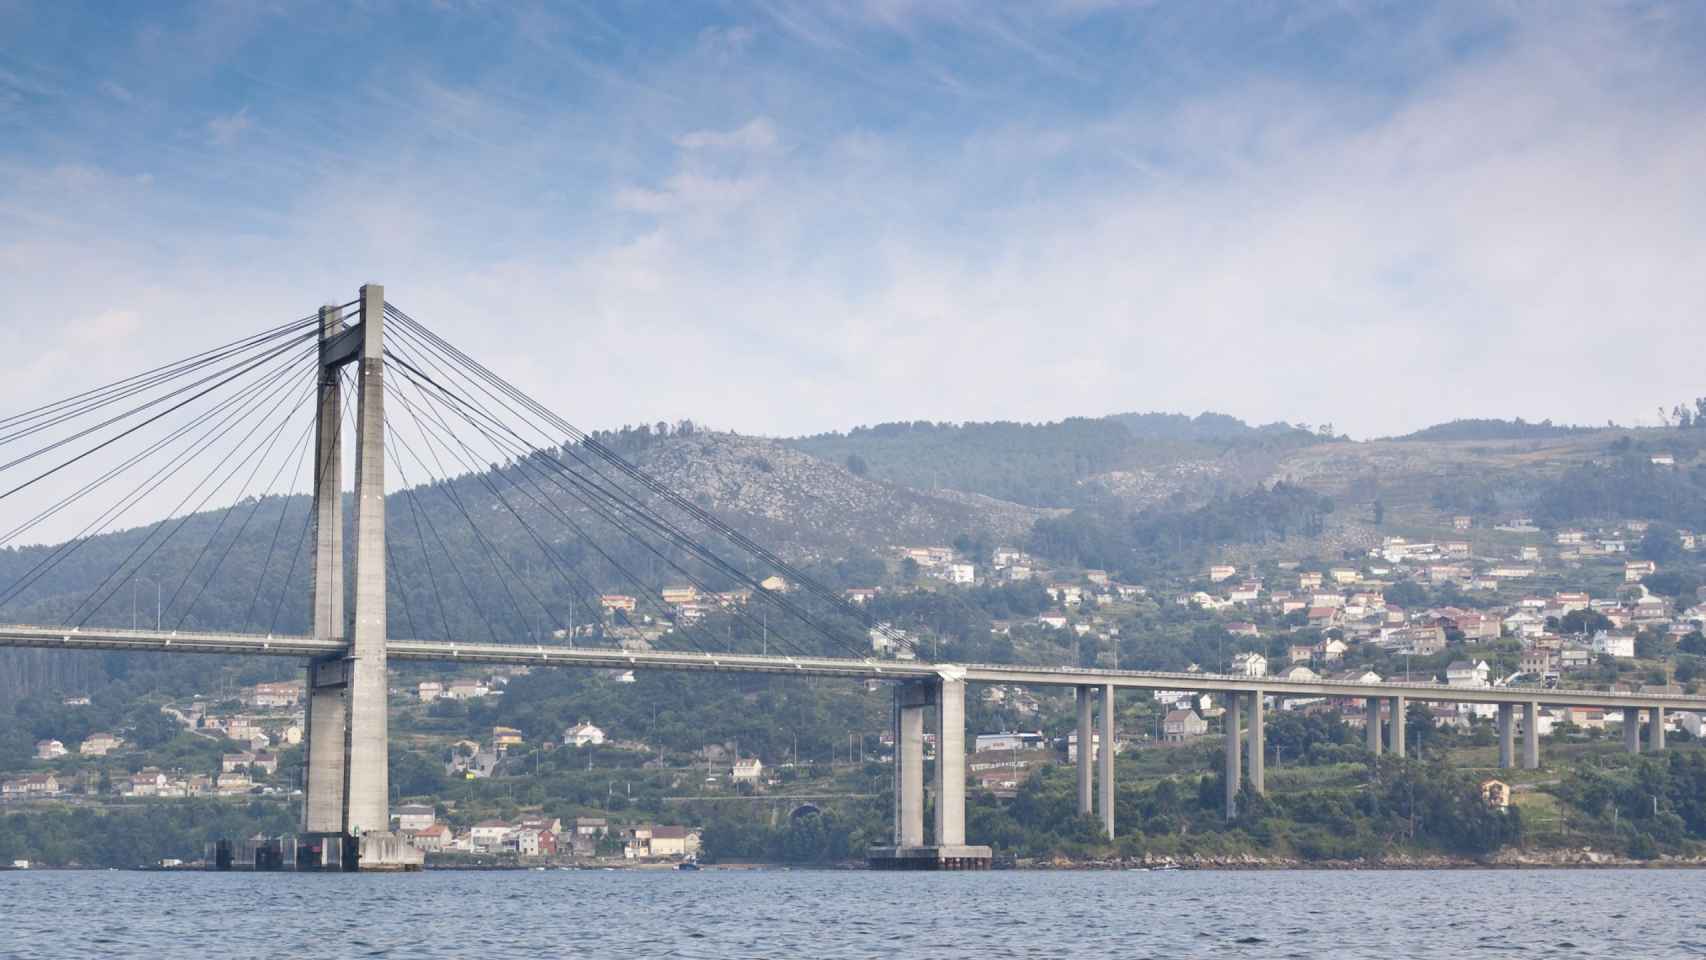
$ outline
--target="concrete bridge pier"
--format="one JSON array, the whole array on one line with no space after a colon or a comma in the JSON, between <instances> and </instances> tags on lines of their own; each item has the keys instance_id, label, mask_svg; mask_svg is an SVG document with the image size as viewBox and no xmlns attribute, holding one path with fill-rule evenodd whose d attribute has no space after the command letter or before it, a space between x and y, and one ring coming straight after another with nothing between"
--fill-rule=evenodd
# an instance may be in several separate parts
<instances>
[{"instance_id":1,"label":"concrete bridge pier","mask_svg":"<svg viewBox=\"0 0 1706 960\"><path fill-rule=\"evenodd\" d=\"M1390 698L1390 746L1391 752L1395 757L1402 758L1406 756L1405 730L1405 714L1407 706L1406 698L1399 696Z\"/></svg>"},{"instance_id":2,"label":"concrete bridge pier","mask_svg":"<svg viewBox=\"0 0 1706 960\"><path fill-rule=\"evenodd\" d=\"M1247 728L1247 741L1249 782L1252 790L1259 795L1265 795L1265 751L1264 696L1262 691L1258 689L1249 693L1249 704Z\"/></svg>"},{"instance_id":3,"label":"concrete bridge pier","mask_svg":"<svg viewBox=\"0 0 1706 960\"><path fill-rule=\"evenodd\" d=\"M1093 814L1093 779L1094 773L1092 744L1094 739L1093 710L1093 687L1081 685L1075 688L1077 713L1077 751L1076 762L1077 784L1077 813L1083 817Z\"/></svg>"},{"instance_id":4,"label":"concrete bridge pier","mask_svg":"<svg viewBox=\"0 0 1706 960\"><path fill-rule=\"evenodd\" d=\"M1653 707L1651 711L1651 718L1648 733L1648 749L1653 752L1665 750L1664 707Z\"/></svg>"},{"instance_id":5,"label":"concrete bridge pier","mask_svg":"<svg viewBox=\"0 0 1706 960\"><path fill-rule=\"evenodd\" d=\"M1498 766L1502 769L1508 769L1514 766L1514 706L1509 703L1499 703L1497 710L1497 718L1499 753Z\"/></svg>"},{"instance_id":6,"label":"concrete bridge pier","mask_svg":"<svg viewBox=\"0 0 1706 960\"><path fill-rule=\"evenodd\" d=\"M1230 819L1237 815L1236 800L1241 787L1241 740L1242 736L1240 713L1241 696L1234 694L1225 697L1223 720L1225 765L1226 816Z\"/></svg>"},{"instance_id":7,"label":"concrete bridge pier","mask_svg":"<svg viewBox=\"0 0 1706 960\"><path fill-rule=\"evenodd\" d=\"M1100 711L1100 745L1096 752L1099 771L1099 802L1104 830L1109 840L1115 837L1115 717L1116 701L1115 688L1111 683L1103 686Z\"/></svg>"},{"instance_id":8,"label":"concrete bridge pier","mask_svg":"<svg viewBox=\"0 0 1706 960\"><path fill-rule=\"evenodd\" d=\"M1381 710L1381 699L1373 697L1368 697L1365 702L1365 732L1367 749L1372 755L1379 756L1382 752L1383 744Z\"/></svg>"},{"instance_id":9,"label":"concrete bridge pier","mask_svg":"<svg viewBox=\"0 0 1706 960\"><path fill-rule=\"evenodd\" d=\"M1523 724L1524 728L1523 745L1523 768L1528 769L1538 769L1540 765L1538 720L1539 708L1537 703L1532 701L1523 704Z\"/></svg>"},{"instance_id":10,"label":"concrete bridge pier","mask_svg":"<svg viewBox=\"0 0 1706 960\"><path fill-rule=\"evenodd\" d=\"M1624 707L1623 712L1623 732L1625 751L1631 754L1639 754L1641 750L1640 740L1641 726L1641 709L1633 707Z\"/></svg>"},{"instance_id":11,"label":"concrete bridge pier","mask_svg":"<svg viewBox=\"0 0 1706 960\"><path fill-rule=\"evenodd\" d=\"M989 847L965 844L965 725L963 676L945 669L940 677L898 683L894 692L895 781L894 788L894 844L868 850L868 861L873 869L950 870L987 869L993 854ZM925 842L923 768L925 709L936 707L937 758L934 788L936 805L932 843Z\"/></svg>"}]
</instances>

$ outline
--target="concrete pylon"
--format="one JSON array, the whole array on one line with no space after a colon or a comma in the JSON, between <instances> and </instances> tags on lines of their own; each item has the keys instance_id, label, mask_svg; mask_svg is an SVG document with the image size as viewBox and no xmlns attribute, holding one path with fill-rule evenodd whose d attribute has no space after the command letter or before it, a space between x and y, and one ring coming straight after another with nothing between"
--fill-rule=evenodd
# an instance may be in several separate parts
<instances>
[{"instance_id":1,"label":"concrete pylon","mask_svg":"<svg viewBox=\"0 0 1706 960\"><path fill-rule=\"evenodd\" d=\"M1624 707L1623 712L1623 727L1624 743L1626 752L1632 754L1639 754L1641 750L1640 734L1641 730L1641 709L1633 707Z\"/></svg>"},{"instance_id":2,"label":"concrete pylon","mask_svg":"<svg viewBox=\"0 0 1706 960\"><path fill-rule=\"evenodd\" d=\"M1247 736L1249 782L1253 791L1259 795L1265 795L1265 764L1264 695L1260 689L1251 692L1249 696L1250 701Z\"/></svg>"},{"instance_id":3,"label":"concrete pylon","mask_svg":"<svg viewBox=\"0 0 1706 960\"><path fill-rule=\"evenodd\" d=\"M1096 751L1099 777L1099 802L1103 825L1107 836L1111 841L1115 834L1115 713L1116 707L1115 686L1106 683L1102 688L1099 747Z\"/></svg>"},{"instance_id":4,"label":"concrete pylon","mask_svg":"<svg viewBox=\"0 0 1706 960\"><path fill-rule=\"evenodd\" d=\"M1509 703L1499 703L1497 709L1498 749L1498 764L1501 769L1508 769L1514 766L1514 705Z\"/></svg>"},{"instance_id":5,"label":"concrete pylon","mask_svg":"<svg viewBox=\"0 0 1706 960\"><path fill-rule=\"evenodd\" d=\"M347 787L347 832L354 835L389 829L386 606L384 367L384 287L369 283L360 289L361 355L359 360L355 503L356 519L354 631L351 646L351 663Z\"/></svg>"},{"instance_id":6,"label":"concrete pylon","mask_svg":"<svg viewBox=\"0 0 1706 960\"><path fill-rule=\"evenodd\" d=\"M1377 757L1381 754L1383 747L1381 712L1381 699L1369 696L1365 701L1365 727L1366 745L1369 752Z\"/></svg>"},{"instance_id":7,"label":"concrete pylon","mask_svg":"<svg viewBox=\"0 0 1706 960\"><path fill-rule=\"evenodd\" d=\"M1539 708L1536 702L1523 703L1523 768L1528 769L1538 769L1540 765L1539 756L1539 733L1538 728Z\"/></svg>"},{"instance_id":8,"label":"concrete pylon","mask_svg":"<svg viewBox=\"0 0 1706 960\"><path fill-rule=\"evenodd\" d=\"M941 847L956 847L965 845L965 683L963 679L944 677L937 684L937 733L935 843Z\"/></svg>"},{"instance_id":9,"label":"concrete pylon","mask_svg":"<svg viewBox=\"0 0 1706 960\"><path fill-rule=\"evenodd\" d=\"M1093 717L1093 687L1083 685L1076 687L1077 725L1077 811L1079 815L1087 816L1093 813L1093 742L1094 738Z\"/></svg>"},{"instance_id":10,"label":"concrete pylon","mask_svg":"<svg viewBox=\"0 0 1706 960\"><path fill-rule=\"evenodd\" d=\"M319 371L316 422L313 510L312 629L315 639L344 640L344 596L341 475L342 419L341 379L338 368L322 366ZM344 834L345 738L348 712L345 685L338 683L319 684L321 664L311 663L307 669L305 720L305 779L302 824L303 833ZM320 309L320 341L322 346L343 332L344 325L337 307L327 306ZM341 865L341 850L335 859Z\"/></svg>"},{"instance_id":11,"label":"concrete pylon","mask_svg":"<svg viewBox=\"0 0 1706 960\"><path fill-rule=\"evenodd\" d=\"M1232 694L1225 697L1223 719L1225 768L1226 814L1229 819L1236 816L1236 799L1241 787L1241 734L1240 711L1241 695Z\"/></svg>"},{"instance_id":12,"label":"concrete pylon","mask_svg":"<svg viewBox=\"0 0 1706 960\"><path fill-rule=\"evenodd\" d=\"M914 682L898 684L895 689L894 717L896 750L894 839L896 847L909 848L921 847L924 843L923 802L923 759L924 709L928 702L928 692L923 685Z\"/></svg>"},{"instance_id":13,"label":"concrete pylon","mask_svg":"<svg viewBox=\"0 0 1706 960\"><path fill-rule=\"evenodd\" d=\"M1394 756L1401 758L1406 756L1405 727L1405 714L1407 707L1407 699L1400 696L1391 698L1390 704L1391 716L1390 727L1391 751Z\"/></svg>"},{"instance_id":14,"label":"concrete pylon","mask_svg":"<svg viewBox=\"0 0 1706 960\"><path fill-rule=\"evenodd\" d=\"M1655 706L1651 711L1651 718L1648 733L1648 749L1655 752L1666 749L1664 725L1665 721L1664 708Z\"/></svg>"}]
</instances>

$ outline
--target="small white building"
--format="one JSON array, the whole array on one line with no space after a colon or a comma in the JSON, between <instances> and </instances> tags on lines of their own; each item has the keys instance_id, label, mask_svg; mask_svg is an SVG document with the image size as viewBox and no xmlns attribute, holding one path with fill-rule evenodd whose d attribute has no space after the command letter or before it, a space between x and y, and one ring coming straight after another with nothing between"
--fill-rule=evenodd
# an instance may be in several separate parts
<instances>
[{"instance_id":1,"label":"small white building","mask_svg":"<svg viewBox=\"0 0 1706 960\"><path fill-rule=\"evenodd\" d=\"M49 760L60 758L67 755L68 751L63 742L56 739L45 739L35 743L35 755L38 759Z\"/></svg>"},{"instance_id":2,"label":"small white building","mask_svg":"<svg viewBox=\"0 0 1706 960\"><path fill-rule=\"evenodd\" d=\"M1232 660L1232 673L1239 675L1251 677L1259 677L1266 676L1268 672L1267 659L1259 653L1250 652L1236 655Z\"/></svg>"},{"instance_id":3,"label":"small white building","mask_svg":"<svg viewBox=\"0 0 1706 960\"><path fill-rule=\"evenodd\" d=\"M731 780L737 784L756 784L760 782L763 774L763 763L757 758L744 758L735 761L731 769Z\"/></svg>"},{"instance_id":4,"label":"small white building","mask_svg":"<svg viewBox=\"0 0 1706 960\"><path fill-rule=\"evenodd\" d=\"M587 721L582 722L565 730L563 734L563 742L566 746L581 747L601 745L606 742L606 735L603 730Z\"/></svg>"}]
</instances>

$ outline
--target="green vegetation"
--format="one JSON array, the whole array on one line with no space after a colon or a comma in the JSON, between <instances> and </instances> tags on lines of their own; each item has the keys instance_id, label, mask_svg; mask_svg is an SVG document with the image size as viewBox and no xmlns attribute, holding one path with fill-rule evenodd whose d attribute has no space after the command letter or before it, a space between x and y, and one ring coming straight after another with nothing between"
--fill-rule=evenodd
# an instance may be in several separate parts
<instances>
[{"instance_id":1,"label":"green vegetation","mask_svg":"<svg viewBox=\"0 0 1706 960\"><path fill-rule=\"evenodd\" d=\"M1459 419L1425 428L1393 439L1404 441L1452 441L1550 438L1590 432L1598 428L1580 426L1554 425L1550 419L1531 424L1520 417L1512 420L1489 418L1477 418Z\"/></svg>"}]
</instances>

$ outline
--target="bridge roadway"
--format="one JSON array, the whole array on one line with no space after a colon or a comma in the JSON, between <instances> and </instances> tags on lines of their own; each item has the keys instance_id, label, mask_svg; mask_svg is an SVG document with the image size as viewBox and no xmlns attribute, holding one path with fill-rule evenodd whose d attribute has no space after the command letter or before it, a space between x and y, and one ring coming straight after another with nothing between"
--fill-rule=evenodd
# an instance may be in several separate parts
<instances>
[{"instance_id":1,"label":"bridge roadway","mask_svg":"<svg viewBox=\"0 0 1706 960\"><path fill-rule=\"evenodd\" d=\"M1358 683L1327 680L1308 681L1217 674L989 664L937 664L890 660L598 648L391 639L385 648L391 660L623 669L760 673L898 681L944 678L971 683L1239 693L1259 692L1276 697L1402 698L1419 701L1706 711L1706 697L1520 686L1474 688L1415 682ZM298 636L0 625L0 647L274 656L310 659L349 652L348 643Z\"/></svg>"}]
</instances>

